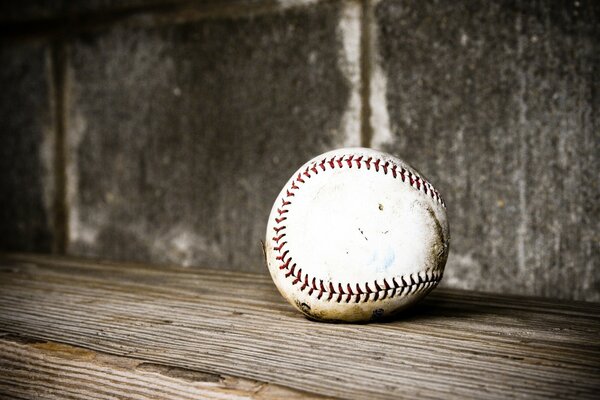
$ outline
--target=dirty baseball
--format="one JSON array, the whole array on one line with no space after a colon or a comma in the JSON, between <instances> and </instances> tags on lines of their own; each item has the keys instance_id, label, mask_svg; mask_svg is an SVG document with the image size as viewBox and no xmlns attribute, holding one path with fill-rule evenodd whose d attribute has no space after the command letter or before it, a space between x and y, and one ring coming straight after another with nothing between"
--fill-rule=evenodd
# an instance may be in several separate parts
<instances>
[{"instance_id":1,"label":"dirty baseball","mask_svg":"<svg viewBox=\"0 0 600 400\"><path fill-rule=\"evenodd\" d=\"M386 153L362 148L351 148L331 151L316 157L297 170L282 189L273 206L268 222L265 246L266 261L273 280L280 292L294 307L313 319L331 321L368 321L390 316L412 305L422 298L440 282L449 251L449 230L445 204L440 194L425 177L403 161Z\"/></svg>"}]
</instances>

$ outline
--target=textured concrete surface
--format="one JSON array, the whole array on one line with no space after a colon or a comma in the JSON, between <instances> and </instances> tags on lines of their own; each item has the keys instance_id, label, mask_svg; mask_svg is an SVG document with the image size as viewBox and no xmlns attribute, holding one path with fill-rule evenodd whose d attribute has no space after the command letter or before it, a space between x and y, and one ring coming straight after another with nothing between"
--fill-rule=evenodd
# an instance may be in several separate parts
<instances>
[{"instance_id":1,"label":"textured concrete surface","mask_svg":"<svg viewBox=\"0 0 600 400\"><path fill-rule=\"evenodd\" d=\"M53 214L52 210L53 192L52 168L54 143L49 62L50 53L48 47L40 44L31 44L16 46L9 46L3 43L0 47L0 86L2 90L0 105L0 250L11 251L51 251L53 242L52 228Z\"/></svg>"},{"instance_id":2,"label":"textured concrete surface","mask_svg":"<svg viewBox=\"0 0 600 400\"><path fill-rule=\"evenodd\" d=\"M117 26L105 32L78 38L71 47L68 72L69 218L70 253L103 258L197 265L264 271L260 241L264 236L267 218L275 196L294 170L312 156L334 147L359 144L358 115L346 115L354 89L338 57L343 53L340 20L347 13L336 4L328 3L308 8L298 8L251 18L215 19L155 28L126 28Z\"/></svg>"},{"instance_id":3,"label":"textured concrete surface","mask_svg":"<svg viewBox=\"0 0 600 400\"><path fill-rule=\"evenodd\" d=\"M81 1L59 0L29 0L20 2L12 1L0 2L0 23L10 23L37 20L45 20L61 18L70 18L85 15L116 12L140 7L151 8L161 7L168 9L170 5L175 5L179 3L185 3L187 0L89 0Z\"/></svg>"},{"instance_id":4,"label":"textured concrete surface","mask_svg":"<svg viewBox=\"0 0 600 400\"><path fill-rule=\"evenodd\" d=\"M185 19L197 13L216 15L231 14L240 11L253 13L257 11L282 9L314 4L319 1L332 1L330 0L203 0L199 1L191 0L87 0L83 1L61 0L28 0L19 2L11 1L0 2L0 29L2 24L13 26L13 24L28 23L27 29L38 28L34 22L40 22L44 24L60 21L68 21L68 29L74 29L73 24L77 25L112 20L118 20L122 22L124 18L134 16L139 13L147 13L159 17L165 14ZM354 2L346 1L347 5Z\"/></svg>"},{"instance_id":5,"label":"textured concrete surface","mask_svg":"<svg viewBox=\"0 0 600 400\"><path fill-rule=\"evenodd\" d=\"M375 133L373 145L398 154L424 172L444 195L449 208L452 235L451 250L444 286L600 301L600 185L598 179L600 168L600 36L599 31L600 3L592 1L556 2L498 2L388 1L379 2L374 11L378 48L377 62L372 69L374 87L387 89L383 98L380 92L371 93L375 112L373 124L382 128Z\"/></svg>"}]
</instances>

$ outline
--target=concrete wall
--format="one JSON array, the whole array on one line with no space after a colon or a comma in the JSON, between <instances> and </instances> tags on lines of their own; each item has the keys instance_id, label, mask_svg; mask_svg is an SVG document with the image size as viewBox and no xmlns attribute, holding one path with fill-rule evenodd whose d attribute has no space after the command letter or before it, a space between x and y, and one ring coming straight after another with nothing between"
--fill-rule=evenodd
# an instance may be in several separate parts
<instances>
[{"instance_id":1,"label":"concrete wall","mask_svg":"<svg viewBox=\"0 0 600 400\"><path fill-rule=\"evenodd\" d=\"M600 6L594 1L553 2L415 1L203 1L128 1L50 2L38 1L0 6L2 100L0 104L0 249L62 253L95 258L216 267L266 273L259 249L271 203L289 175L308 158L335 147L363 145L394 153L422 170L446 198L452 231L452 248L443 285L480 290L600 301L600 185L598 180L600 145Z\"/></svg>"}]
</instances>

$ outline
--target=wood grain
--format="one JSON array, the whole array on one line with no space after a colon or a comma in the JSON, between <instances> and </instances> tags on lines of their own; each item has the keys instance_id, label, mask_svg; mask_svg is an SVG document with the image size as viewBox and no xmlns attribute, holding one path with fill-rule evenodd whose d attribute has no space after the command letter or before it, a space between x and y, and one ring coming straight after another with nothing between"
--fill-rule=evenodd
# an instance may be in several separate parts
<instances>
[{"instance_id":1,"label":"wood grain","mask_svg":"<svg viewBox=\"0 0 600 400\"><path fill-rule=\"evenodd\" d=\"M239 378L219 376L181 368L149 363L127 357L107 355L90 350L52 342L18 342L6 337L0 339L0 394L13 398L58 399L72 398L79 399L188 399L253 399L260 400L289 399L293 400L324 399L323 397L300 392L275 385Z\"/></svg>"},{"instance_id":2,"label":"wood grain","mask_svg":"<svg viewBox=\"0 0 600 400\"><path fill-rule=\"evenodd\" d=\"M284 302L268 277L242 273L167 267L163 268L45 257L12 255L0 258L0 329L12 335L50 341L158 365L264 382L326 396L350 398L482 398L531 397L596 398L600 390L600 305L595 303L569 302L448 290L436 290L422 303L396 320L363 325L327 324L309 321ZM11 354L3 347L0 358L5 361Z\"/></svg>"}]
</instances>

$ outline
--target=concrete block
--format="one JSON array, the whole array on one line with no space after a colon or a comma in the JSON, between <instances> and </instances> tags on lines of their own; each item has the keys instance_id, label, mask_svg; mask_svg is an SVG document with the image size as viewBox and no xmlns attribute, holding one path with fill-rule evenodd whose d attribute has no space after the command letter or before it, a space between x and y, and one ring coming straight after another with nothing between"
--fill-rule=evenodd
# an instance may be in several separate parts
<instances>
[{"instance_id":1,"label":"concrete block","mask_svg":"<svg viewBox=\"0 0 600 400\"><path fill-rule=\"evenodd\" d=\"M223 17L171 25L136 27L115 26L108 30L78 37L70 49L68 83L68 140L70 148L68 173L70 254L101 258L215 267L267 272L263 265L261 245L270 208L280 188L298 166L320 152L345 145L358 145L360 140L355 69L346 64L355 58L344 49L345 42L355 43L344 36L358 20L357 7L327 2L308 7L299 7L247 17Z\"/></svg>"},{"instance_id":2,"label":"concrete block","mask_svg":"<svg viewBox=\"0 0 600 400\"><path fill-rule=\"evenodd\" d=\"M383 0L374 7L374 16L377 52L372 69L371 104L373 109L372 126L376 130L372 146L396 153L422 170L445 196L449 209L452 235L451 252L444 284L450 287L600 301L600 185L599 70L600 64L599 3L592 1L560 2L456 2Z\"/></svg>"}]
</instances>

